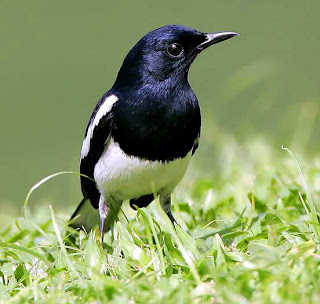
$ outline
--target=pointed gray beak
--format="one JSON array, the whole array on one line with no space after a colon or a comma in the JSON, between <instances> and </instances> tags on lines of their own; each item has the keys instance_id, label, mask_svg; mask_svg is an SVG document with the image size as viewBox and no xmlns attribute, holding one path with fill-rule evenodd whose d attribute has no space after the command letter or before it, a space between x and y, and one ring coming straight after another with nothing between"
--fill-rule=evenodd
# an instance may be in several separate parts
<instances>
[{"instance_id":1,"label":"pointed gray beak","mask_svg":"<svg viewBox=\"0 0 320 304\"><path fill-rule=\"evenodd\" d=\"M241 35L235 32L217 32L215 33L207 33L206 36L206 41L199 45L197 48L200 50L206 49L208 47L214 44L219 43L226 40L236 36L240 36Z\"/></svg>"}]
</instances>

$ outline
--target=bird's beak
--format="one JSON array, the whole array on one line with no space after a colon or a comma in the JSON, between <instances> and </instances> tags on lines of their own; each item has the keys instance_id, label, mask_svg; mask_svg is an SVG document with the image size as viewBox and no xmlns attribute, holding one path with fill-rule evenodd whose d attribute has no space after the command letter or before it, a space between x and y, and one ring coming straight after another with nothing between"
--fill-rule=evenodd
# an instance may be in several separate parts
<instances>
[{"instance_id":1,"label":"bird's beak","mask_svg":"<svg viewBox=\"0 0 320 304\"><path fill-rule=\"evenodd\" d=\"M206 40L197 47L199 50L203 50L214 44L219 43L226 40L236 36L240 36L241 35L235 32L217 32L215 33L209 33L205 34L206 36Z\"/></svg>"}]
</instances>

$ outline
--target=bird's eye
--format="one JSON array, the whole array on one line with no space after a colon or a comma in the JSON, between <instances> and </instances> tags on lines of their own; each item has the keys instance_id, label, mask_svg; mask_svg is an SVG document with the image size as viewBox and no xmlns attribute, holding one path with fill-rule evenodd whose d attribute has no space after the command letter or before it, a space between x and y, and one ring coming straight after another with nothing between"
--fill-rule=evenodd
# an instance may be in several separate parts
<instances>
[{"instance_id":1,"label":"bird's eye","mask_svg":"<svg viewBox=\"0 0 320 304\"><path fill-rule=\"evenodd\" d=\"M173 43L171 44L167 47L167 51L168 55L174 58L180 57L183 54L184 50L182 46L183 45L181 45L177 43Z\"/></svg>"}]
</instances>

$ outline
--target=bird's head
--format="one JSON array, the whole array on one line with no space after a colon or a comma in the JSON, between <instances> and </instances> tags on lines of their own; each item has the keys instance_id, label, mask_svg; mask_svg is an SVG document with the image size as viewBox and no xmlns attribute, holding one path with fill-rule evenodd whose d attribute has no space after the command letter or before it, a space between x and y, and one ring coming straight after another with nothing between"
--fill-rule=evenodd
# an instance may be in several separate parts
<instances>
[{"instance_id":1,"label":"bird's head","mask_svg":"<svg viewBox=\"0 0 320 304\"><path fill-rule=\"evenodd\" d=\"M157 29L150 32L140 39L136 45L132 48L126 57L119 72L115 85L121 85L121 87L128 85L143 83L161 82L167 80L173 81L187 80L187 74L190 66L193 61L200 52L212 45L231 38L240 34L233 32L204 33L190 28L177 25L169 25Z\"/></svg>"}]
</instances>

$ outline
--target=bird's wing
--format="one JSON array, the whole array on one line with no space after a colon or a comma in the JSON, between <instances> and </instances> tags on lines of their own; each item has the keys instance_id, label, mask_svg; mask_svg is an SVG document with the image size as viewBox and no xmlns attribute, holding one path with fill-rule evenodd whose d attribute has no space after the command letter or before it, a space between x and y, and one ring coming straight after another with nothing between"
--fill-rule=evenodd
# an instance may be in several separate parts
<instances>
[{"instance_id":1,"label":"bird's wing","mask_svg":"<svg viewBox=\"0 0 320 304\"><path fill-rule=\"evenodd\" d=\"M95 166L103 152L106 143L111 133L112 117L111 109L113 105L118 99L114 94L108 92L103 95L97 104L92 115L86 130L85 138L84 138L81 152L80 171L83 174L93 179L94 177L94 170ZM82 192L85 198L90 200L93 207L98 208L100 194L96 186L95 182L85 177L81 176L81 186Z\"/></svg>"},{"instance_id":2,"label":"bird's wing","mask_svg":"<svg viewBox=\"0 0 320 304\"><path fill-rule=\"evenodd\" d=\"M194 144L192 150L192 155L195 153L198 148L199 145L200 133L199 134L195 141L194 140Z\"/></svg>"}]
</instances>

